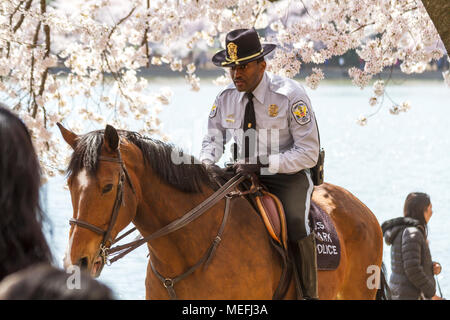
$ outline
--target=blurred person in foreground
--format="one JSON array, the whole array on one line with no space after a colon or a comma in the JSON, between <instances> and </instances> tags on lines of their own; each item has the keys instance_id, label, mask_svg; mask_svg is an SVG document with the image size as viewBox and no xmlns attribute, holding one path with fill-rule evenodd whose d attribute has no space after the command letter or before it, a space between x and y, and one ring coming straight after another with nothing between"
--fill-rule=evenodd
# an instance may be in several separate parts
<instances>
[{"instance_id":1,"label":"blurred person in foreground","mask_svg":"<svg viewBox=\"0 0 450 320\"><path fill-rule=\"evenodd\" d=\"M389 283L393 300L441 300L442 298L436 295L436 282L433 276L441 273L441 267L439 263L432 261L428 243L428 223L433 213L430 198L426 193L414 192L408 195L404 204L404 217L395 218L387 221L382 224L382 228L385 240L388 245L392 245L391 250L391 266L392 272Z\"/></svg>"},{"instance_id":2,"label":"blurred person in foreground","mask_svg":"<svg viewBox=\"0 0 450 320\"><path fill-rule=\"evenodd\" d=\"M33 146L29 132L23 122L4 105L0 103L0 281L6 276L36 263L52 263L52 255L43 231L43 223L46 218L39 205L39 190L41 179L41 172L37 156Z\"/></svg>"},{"instance_id":3,"label":"blurred person in foreground","mask_svg":"<svg viewBox=\"0 0 450 320\"><path fill-rule=\"evenodd\" d=\"M105 285L94 279L88 274L79 269L74 269L70 273L47 264L38 264L6 277L0 284L0 300L114 300L113 291Z\"/></svg>"},{"instance_id":4,"label":"blurred person in foreground","mask_svg":"<svg viewBox=\"0 0 450 320\"><path fill-rule=\"evenodd\" d=\"M52 254L44 234L43 227L46 217L39 204L39 190L41 182L41 172L38 159L28 130L24 123L4 105L0 103L0 293L0 299L113 299L110 289L81 273L74 275L75 286L70 285L70 273L52 266L53 260Z\"/></svg>"}]
</instances>

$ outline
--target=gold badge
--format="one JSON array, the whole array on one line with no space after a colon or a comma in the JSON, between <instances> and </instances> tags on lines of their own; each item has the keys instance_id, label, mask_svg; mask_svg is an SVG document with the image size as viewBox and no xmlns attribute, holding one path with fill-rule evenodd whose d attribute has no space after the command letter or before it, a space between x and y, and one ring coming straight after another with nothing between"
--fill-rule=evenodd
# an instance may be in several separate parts
<instances>
[{"instance_id":1,"label":"gold badge","mask_svg":"<svg viewBox=\"0 0 450 320\"><path fill-rule=\"evenodd\" d=\"M228 55L230 60L234 61L238 59L237 54L237 48L238 48L236 44L232 42L231 42L227 45Z\"/></svg>"},{"instance_id":2,"label":"gold badge","mask_svg":"<svg viewBox=\"0 0 450 320\"><path fill-rule=\"evenodd\" d=\"M276 117L278 114L278 106L275 104L271 104L268 109L268 113L270 117Z\"/></svg>"}]
</instances>

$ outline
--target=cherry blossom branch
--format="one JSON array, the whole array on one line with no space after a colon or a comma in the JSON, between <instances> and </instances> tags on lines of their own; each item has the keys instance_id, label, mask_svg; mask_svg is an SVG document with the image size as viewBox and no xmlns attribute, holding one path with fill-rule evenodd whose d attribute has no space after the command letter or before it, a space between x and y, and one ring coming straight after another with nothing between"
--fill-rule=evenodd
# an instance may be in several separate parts
<instances>
[{"instance_id":1,"label":"cherry blossom branch","mask_svg":"<svg viewBox=\"0 0 450 320\"><path fill-rule=\"evenodd\" d=\"M14 33L19 29L23 22L25 18L25 14L24 16L23 12L20 16L19 20L15 26L13 28L13 33ZM32 1L34 0L28 0L24 8L24 11L29 11L30 7L31 9ZM21 1L16 9L20 9L19 8L23 3L23 1ZM12 17L11 18L12 20Z\"/></svg>"},{"instance_id":2,"label":"cherry blossom branch","mask_svg":"<svg viewBox=\"0 0 450 320\"><path fill-rule=\"evenodd\" d=\"M136 8L137 7L133 7L129 13L123 18L116 23L111 30L108 36L108 39L110 39L112 35L120 24L121 24L125 21L132 15Z\"/></svg>"},{"instance_id":3,"label":"cherry blossom branch","mask_svg":"<svg viewBox=\"0 0 450 320\"><path fill-rule=\"evenodd\" d=\"M116 81L120 92L122 96L126 98L130 103L133 103L133 100L124 92L122 87L121 85L123 82L123 80L121 76L116 72L112 71L112 69L109 63L108 57L106 53L104 52L102 52L102 56L107 65L108 68L115 81Z\"/></svg>"},{"instance_id":4,"label":"cherry blossom branch","mask_svg":"<svg viewBox=\"0 0 450 320\"><path fill-rule=\"evenodd\" d=\"M30 98L32 98L32 117L36 119L38 105L37 105L35 93L33 88L34 84L34 75L35 59L34 50L37 46L37 41L38 43L40 29L41 25L41 21L39 21L36 27L36 28L33 39L33 45L31 48L31 52L32 56L31 58L30 79L29 86Z\"/></svg>"},{"instance_id":5,"label":"cherry blossom branch","mask_svg":"<svg viewBox=\"0 0 450 320\"><path fill-rule=\"evenodd\" d=\"M23 22L25 18L25 15L22 13L17 24L12 28L14 34L18 29L19 29ZM11 26L13 23L13 17L17 12L20 8L24 2L25 1L20 1L20 2L10 16L9 20ZM31 7L32 1L34 0L28 0L25 6L24 11L28 11ZM10 54L10 49L11 45L9 40L7 43L7 58L9 58Z\"/></svg>"},{"instance_id":6,"label":"cherry blossom branch","mask_svg":"<svg viewBox=\"0 0 450 320\"><path fill-rule=\"evenodd\" d=\"M309 17L310 16L312 19L316 20L317 19L313 17L309 12L303 0L300 0L300 1L302 4L305 10L305 11Z\"/></svg>"},{"instance_id":7,"label":"cherry blossom branch","mask_svg":"<svg viewBox=\"0 0 450 320\"><path fill-rule=\"evenodd\" d=\"M421 73L430 61L437 61L444 55L439 36L429 15L419 0L401 1L269 1L260 0L198 1L156 1L144 0L118 1L51 0L56 6L46 7L50 0L1 0L0 19L0 42L5 44L0 56L0 89L11 101L12 107L20 104L17 111L31 129L41 160L52 165L64 161L56 150L57 139L47 128L71 114L71 127L80 133L91 120L93 125L104 123L103 112L108 112L108 121L114 119L113 124L126 127L129 117L134 117L142 127L138 131L159 126L157 116L161 107L168 104L172 94L167 91L151 93L146 78L137 78L138 69L164 63L173 70L182 71L185 56L196 48L208 53L216 50L228 31L243 27L254 26L263 29L270 26L272 40L279 45L270 60L270 72L291 77L297 75L303 63L320 65L331 58L341 56L353 49L365 63L363 70L354 67L349 69L349 75L356 86L363 88L387 67L393 69L399 60L402 73ZM392 97L383 94L387 82L391 85L394 81L390 74L388 79L375 81L373 88L375 92L368 102L372 106L382 107ZM305 79L310 88L316 87L324 77L322 71L318 68ZM51 76L49 69L57 60L64 61L66 76ZM187 64L187 78L193 87L197 88L199 79L194 75L195 65ZM289 15L295 4L301 11L301 17ZM445 83L450 86L450 71L442 72ZM434 0L433 4L439 2L441 12L446 0ZM403 111L406 107L396 105L392 112ZM105 16L105 11L112 13L112 24ZM79 103L78 96L85 94L84 103ZM56 102L56 107L50 107L52 102Z\"/></svg>"},{"instance_id":8,"label":"cherry blossom branch","mask_svg":"<svg viewBox=\"0 0 450 320\"><path fill-rule=\"evenodd\" d=\"M11 14L9 18L9 22L12 27L13 23L13 18L14 16L18 11L24 2L24 0L20 1L18 5L16 7Z\"/></svg>"},{"instance_id":9,"label":"cherry blossom branch","mask_svg":"<svg viewBox=\"0 0 450 320\"><path fill-rule=\"evenodd\" d=\"M111 74L116 82L118 86L118 88L122 96L132 104L133 103L133 99L123 91L122 85L123 83L123 79L121 75L117 72L113 71L108 58L107 49L111 49L111 44L109 43L114 32L117 28L120 25L124 22L129 18L130 18L133 13L136 9L136 7L133 7L128 14L117 22L113 27L108 35L108 39L107 46L103 51L101 55L103 59L106 63L108 69ZM149 0L147 0L147 4L149 5ZM117 65L117 61L114 61L116 65ZM111 57L115 60L113 56Z\"/></svg>"},{"instance_id":10,"label":"cherry blossom branch","mask_svg":"<svg viewBox=\"0 0 450 320\"><path fill-rule=\"evenodd\" d=\"M145 53L147 58L146 67L149 68L150 66L150 57L148 39L148 34L149 30L148 19L149 18L147 15L147 20L146 25L147 25L144 31L144 36L141 43L141 46L145 45ZM150 8L150 0L146 0L147 8L148 11Z\"/></svg>"},{"instance_id":11,"label":"cherry blossom branch","mask_svg":"<svg viewBox=\"0 0 450 320\"><path fill-rule=\"evenodd\" d=\"M44 59L50 57L51 45L50 32L50 28L48 24L44 24L43 28L45 37L45 50ZM42 97L42 96L44 92L49 70L49 67L46 67L41 77L41 81L38 93L38 96ZM46 11L46 0L42 0L40 1L41 9L41 14L45 15ZM47 114L44 107L42 105L42 107L44 111L44 126L46 129L47 125ZM33 114L34 114L35 117L35 111Z\"/></svg>"},{"instance_id":12,"label":"cherry blossom branch","mask_svg":"<svg viewBox=\"0 0 450 320\"><path fill-rule=\"evenodd\" d=\"M376 22L372 22L364 25L361 25L356 29L350 32L351 33L357 32L358 31L368 26L376 24L374 23Z\"/></svg>"},{"instance_id":13,"label":"cherry blossom branch","mask_svg":"<svg viewBox=\"0 0 450 320\"><path fill-rule=\"evenodd\" d=\"M261 13L263 12L264 8L265 7L261 6L258 11L256 15L255 16L254 22L253 23L253 27L255 27L257 21Z\"/></svg>"}]
</instances>

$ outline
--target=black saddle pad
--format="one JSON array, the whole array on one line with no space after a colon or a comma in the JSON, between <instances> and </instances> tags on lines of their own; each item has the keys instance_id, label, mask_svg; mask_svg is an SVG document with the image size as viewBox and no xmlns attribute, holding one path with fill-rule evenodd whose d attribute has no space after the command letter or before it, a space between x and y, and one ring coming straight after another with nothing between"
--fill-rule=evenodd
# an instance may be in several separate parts
<instances>
[{"instance_id":1,"label":"black saddle pad","mask_svg":"<svg viewBox=\"0 0 450 320\"><path fill-rule=\"evenodd\" d=\"M316 237L317 260L318 270L334 270L339 266L341 253L340 242L334 224L329 215L320 208L315 202L311 201L311 204L309 214L309 222L310 230L314 230Z\"/></svg>"}]
</instances>

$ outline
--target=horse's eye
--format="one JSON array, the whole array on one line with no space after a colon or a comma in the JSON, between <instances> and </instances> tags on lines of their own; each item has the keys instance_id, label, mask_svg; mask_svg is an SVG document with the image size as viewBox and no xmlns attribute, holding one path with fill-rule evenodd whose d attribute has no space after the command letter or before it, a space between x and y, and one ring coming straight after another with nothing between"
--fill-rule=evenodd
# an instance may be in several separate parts
<instances>
[{"instance_id":1,"label":"horse's eye","mask_svg":"<svg viewBox=\"0 0 450 320\"><path fill-rule=\"evenodd\" d=\"M102 190L102 194L104 194L112 190L113 185L111 184L109 184L105 186Z\"/></svg>"}]
</instances>

